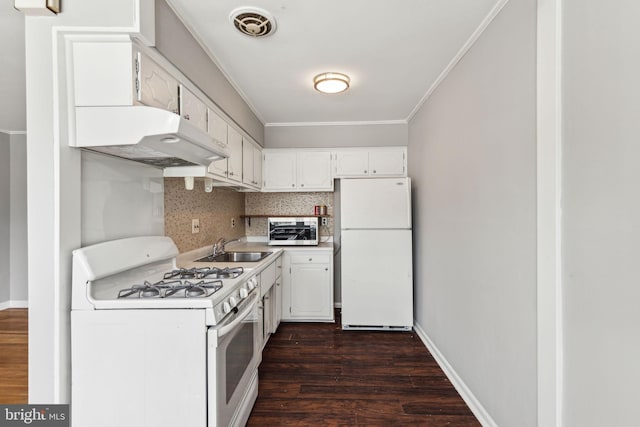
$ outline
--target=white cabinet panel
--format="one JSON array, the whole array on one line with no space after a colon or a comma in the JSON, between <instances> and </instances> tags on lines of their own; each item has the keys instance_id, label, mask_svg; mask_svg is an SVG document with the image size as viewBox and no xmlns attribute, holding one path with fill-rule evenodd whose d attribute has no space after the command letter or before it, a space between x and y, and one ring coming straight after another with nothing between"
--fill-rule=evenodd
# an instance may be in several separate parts
<instances>
[{"instance_id":1,"label":"white cabinet panel","mask_svg":"<svg viewBox=\"0 0 640 427\"><path fill-rule=\"evenodd\" d=\"M178 103L178 82L163 69L152 60L141 53L138 53L137 70L138 68L137 100L146 105L160 108L177 113L179 112Z\"/></svg>"},{"instance_id":2,"label":"white cabinet panel","mask_svg":"<svg viewBox=\"0 0 640 427\"><path fill-rule=\"evenodd\" d=\"M267 191L333 191L332 160L330 151L292 150L288 149L276 150L264 151L264 178L263 189Z\"/></svg>"},{"instance_id":3,"label":"white cabinet panel","mask_svg":"<svg viewBox=\"0 0 640 427\"><path fill-rule=\"evenodd\" d=\"M314 190L333 190L333 179L331 171L331 152L325 151L302 151L297 154L298 168L298 188L303 191Z\"/></svg>"},{"instance_id":4,"label":"white cabinet panel","mask_svg":"<svg viewBox=\"0 0 640 427\"><path fill-rule=\"evenodd\" d=\"M405 175L405 168L406 162L404 149L397 150L376 150L369 152L369 163L370 175L375 177L394 176L401 176Z\"/></svg>"},{"instance_id":5,"label":"white cabinet panel","mask_svg":"<svg viewBox=\"0 0 640 427\"><path fill-rule=\"evenodd\" d=\"M228 139L227 137L229 151L228 166L228 178L233 181L242 182L242 178L243 160L242 156L243 152L242 137L240 133L230 126L228 128Z\"/></svg>"},{"instance_id":6,"label":"white cabinet panel","mask_svg":"<svg viewBox=\"0 0 640 427\"><path fill-rule=\"evenodd\" d=\"M262 161L262 150L256 147L253 152L253 172L256 188L262 188L262 166L263 168Z\"/></svg>"},{"instance_id":7,"label":"white cabinet panel","mask_svg":"<svg viewBox=\"0 0 640 427\"><path fill-rule=\"evenodd\" d=\"M266 190L275 190L284 191L296 189L296 165L297 163L295 151L281 151L272 151L264 152L264 177L263 188Z\"/></svg>"},{"instance_id":8,"label":"white cabinet panel","mask_svg":"<svg viewBox=\"0 0 640 427\"><path fill-rule=\"evenodd\" d=\"M332 257L326 253L310 251L285 251L285 273L283 277L282 314L282 320L305 321L334 321L333 304L333 270Z\"/></svg>"},{"instance_id":9,"label":"white cabinet panel","mask_svg":"<svg viewBox=\"0 0 640 427\"><path fill-rule=\"evenodd\" d=\"M207 133L207 108L205 104L191 92L182 85L180 85L180 114L183 118L203 131Z\"/></svg>"},{"instance_id":10,"label":"white cabinet panel","mask_svg":"<svg viewBox=\"0 0 640 427\"><path fill-rule=\"evenodd\" d=\"M406 168L406 147L369 147L371 148L337 150L335 154L335 178L372 177L403 177L407 175Z\"/></svg>"},{"instance_id":11,"label":"white cabinet panel","mask_svg":"<svg viewBox=\"0 0 640 427\"><path fill-rule=\"evenodd\" d=\"M253 145L247 141L243 141L243 180L242 178L243 183L250 185L255 185L254 172L254 166L253 168L254 161L254 157L253 153L254 149Z\"/></svg>"},{"instance_id":12,"label":"white cabinet panel","mask_svg":"<svg viewBox=\"0 0 640 427\"><path fill-rule=\"evenodd\" d=\"M356 177L368 175L369 169L368 151L340 151L336 153L336 177Z\"/></svg>"}]
</instances>

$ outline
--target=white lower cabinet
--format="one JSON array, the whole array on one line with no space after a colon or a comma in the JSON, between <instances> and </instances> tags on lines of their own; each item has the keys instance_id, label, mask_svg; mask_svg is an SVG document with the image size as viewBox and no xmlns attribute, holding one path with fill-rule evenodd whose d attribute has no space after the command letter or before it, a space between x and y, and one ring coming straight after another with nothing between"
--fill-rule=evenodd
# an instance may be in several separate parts
<instances>
[{"instance_id":1,"label":"white lower cabinet","mask_svg":"<svg viewBox=\"0 0 640 427\"><path fill-rule=\"evenodd\" d=\"M282 257L280 254L277 259L264 269L260 274L261 298L259 306L261 310L262 320L262 346L265 346L271 334L275 333L280 322L280 316L279 312L281 304L281 297L282 297L280 281L281 281Z\"/></svg>"},{"instance_id":2,"label":"white lower cabinet","mask_svg":"<svg viewBox=\"0 0 640 427\"><path fill-rule=\"evenodd\" d=\"M284 267L282 301L282 320L297 321L334 321L333 302L333 259L332 252L307 250L286 250L284 257Z\"/></svg>"}]
</instances>

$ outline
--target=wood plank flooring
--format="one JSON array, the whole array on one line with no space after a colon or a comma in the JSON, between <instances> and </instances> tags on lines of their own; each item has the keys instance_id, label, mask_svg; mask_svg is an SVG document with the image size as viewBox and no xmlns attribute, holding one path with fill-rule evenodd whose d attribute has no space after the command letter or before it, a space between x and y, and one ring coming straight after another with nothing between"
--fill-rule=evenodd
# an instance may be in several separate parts
<instances>
[{"instance_id":1,"label":"wood plank flooring","mask_svg":"<svg viewBox=\"0 0 640 427\"><path fill-rule=\"evenodd\" d=\"M259 372L259 393L247 426L450 426L462 427L481 426L414 332L342 331L339 318L335 324L305 323L281 323L277 333L272 336L265 349Z\"/></svg>"},{"instance_id":2,"label":"wood plank flooring","mask_svg":"<svg viewBox=\"0 0 640 427\"><path fill-rule=\"evenodd\" d=\"M0 404L26 404L28 399L28 309L9 309L0 311Z\"/></svg>"}]
</instances>

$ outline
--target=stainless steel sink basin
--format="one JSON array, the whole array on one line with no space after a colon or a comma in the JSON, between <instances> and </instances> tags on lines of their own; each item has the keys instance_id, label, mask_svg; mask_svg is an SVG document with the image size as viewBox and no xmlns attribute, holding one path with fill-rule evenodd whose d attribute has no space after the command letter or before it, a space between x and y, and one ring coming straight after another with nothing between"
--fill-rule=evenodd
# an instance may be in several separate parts
<instances>
[{"instance_id":1,"label":"stainless steel sink basin","mask_svg":"<svg viewBox=\"0 0 640 427\"><path fill-rule=\"evenodd\" d=\"M212 257L214 256L209 256L196 260L196 262L258 262L266 257L272 253L270 252L226 252Z\"/></svg>"}]
</instances>

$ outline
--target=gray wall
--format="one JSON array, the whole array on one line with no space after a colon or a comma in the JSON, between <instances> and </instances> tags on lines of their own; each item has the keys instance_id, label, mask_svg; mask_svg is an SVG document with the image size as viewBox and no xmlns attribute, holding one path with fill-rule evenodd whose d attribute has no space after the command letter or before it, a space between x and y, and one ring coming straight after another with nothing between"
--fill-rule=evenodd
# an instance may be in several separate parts
<instances>
[{"instance_id":1,"label":"gray wall","mask_svg":"<svg viewBox=\"0 0 640 427\"><path fill-rule=\"evenodd\" d=\"M409 173L413 180L414 215L415 303L416 326L424 332L481 409L499 426L536 426L536 73L536 0L511 0L409 123Z\"/></svg>"},{"instance_id":2,"label":"gray wall","mask_svg":"<svg viewBox=\"0 0 640 427\"><path fill-rule=\"evenodd\" d=\"M377 124L301 126L266 126L265 131L265 147L269 148L328 147L382 146L406 146L408 142L408 124L394 124L381 123Z\"/></svg>"},{"instance_id":3,"label":"gray wall","mask_svg":"<svg viewBox=\"0 0 640 427\"><path fill-rule=\"evenodd\" d=\"M24 306L28 298L27 231L27 179L26 134L13 134L9 137L11 142L10 155L11 168L10 177L10 195L11 199L10 216L10 296L12 302Z\"/></svg>"},{"instance_id":4,"label":"gray wall","mask_svg":"<svg viewBox=\"0 0 640 427\"><path fill-rule=\"evenodd\" d=\"M631 0L605 3L593 0L565 0L563 7L563 188L563 207L564 391L564 425L568 427L611 426L636 426L640 417L637 386L640 381L640 308L640 261L640 194L638 187L640 180L640 58L638 47L640 4Z\"/></svg>"},{"instance_id":5,"label":"gray wall","mask_svg":"<svg viewBox=\"0 0 640 427\"><path fill-rule=\"evenodd\" d=\"M10 137L8 134L0 133L0 277L7 278L10 274L10 207L11 203L10 188ZM4 279L0 285L0 304L8 302L10 298L10 284Z\"/></svg>"},{"instance_id":6,"label":"gray wall","mask_svg":"<svg viewBox=\"0 0 640 427\"><path fill-rule=\"evenodd\" d=\"M264 146L264 126L214 63L164 0L156 0L156 48L197 86L244 130L260 144Z\"/></svg>"}]
</instances>

